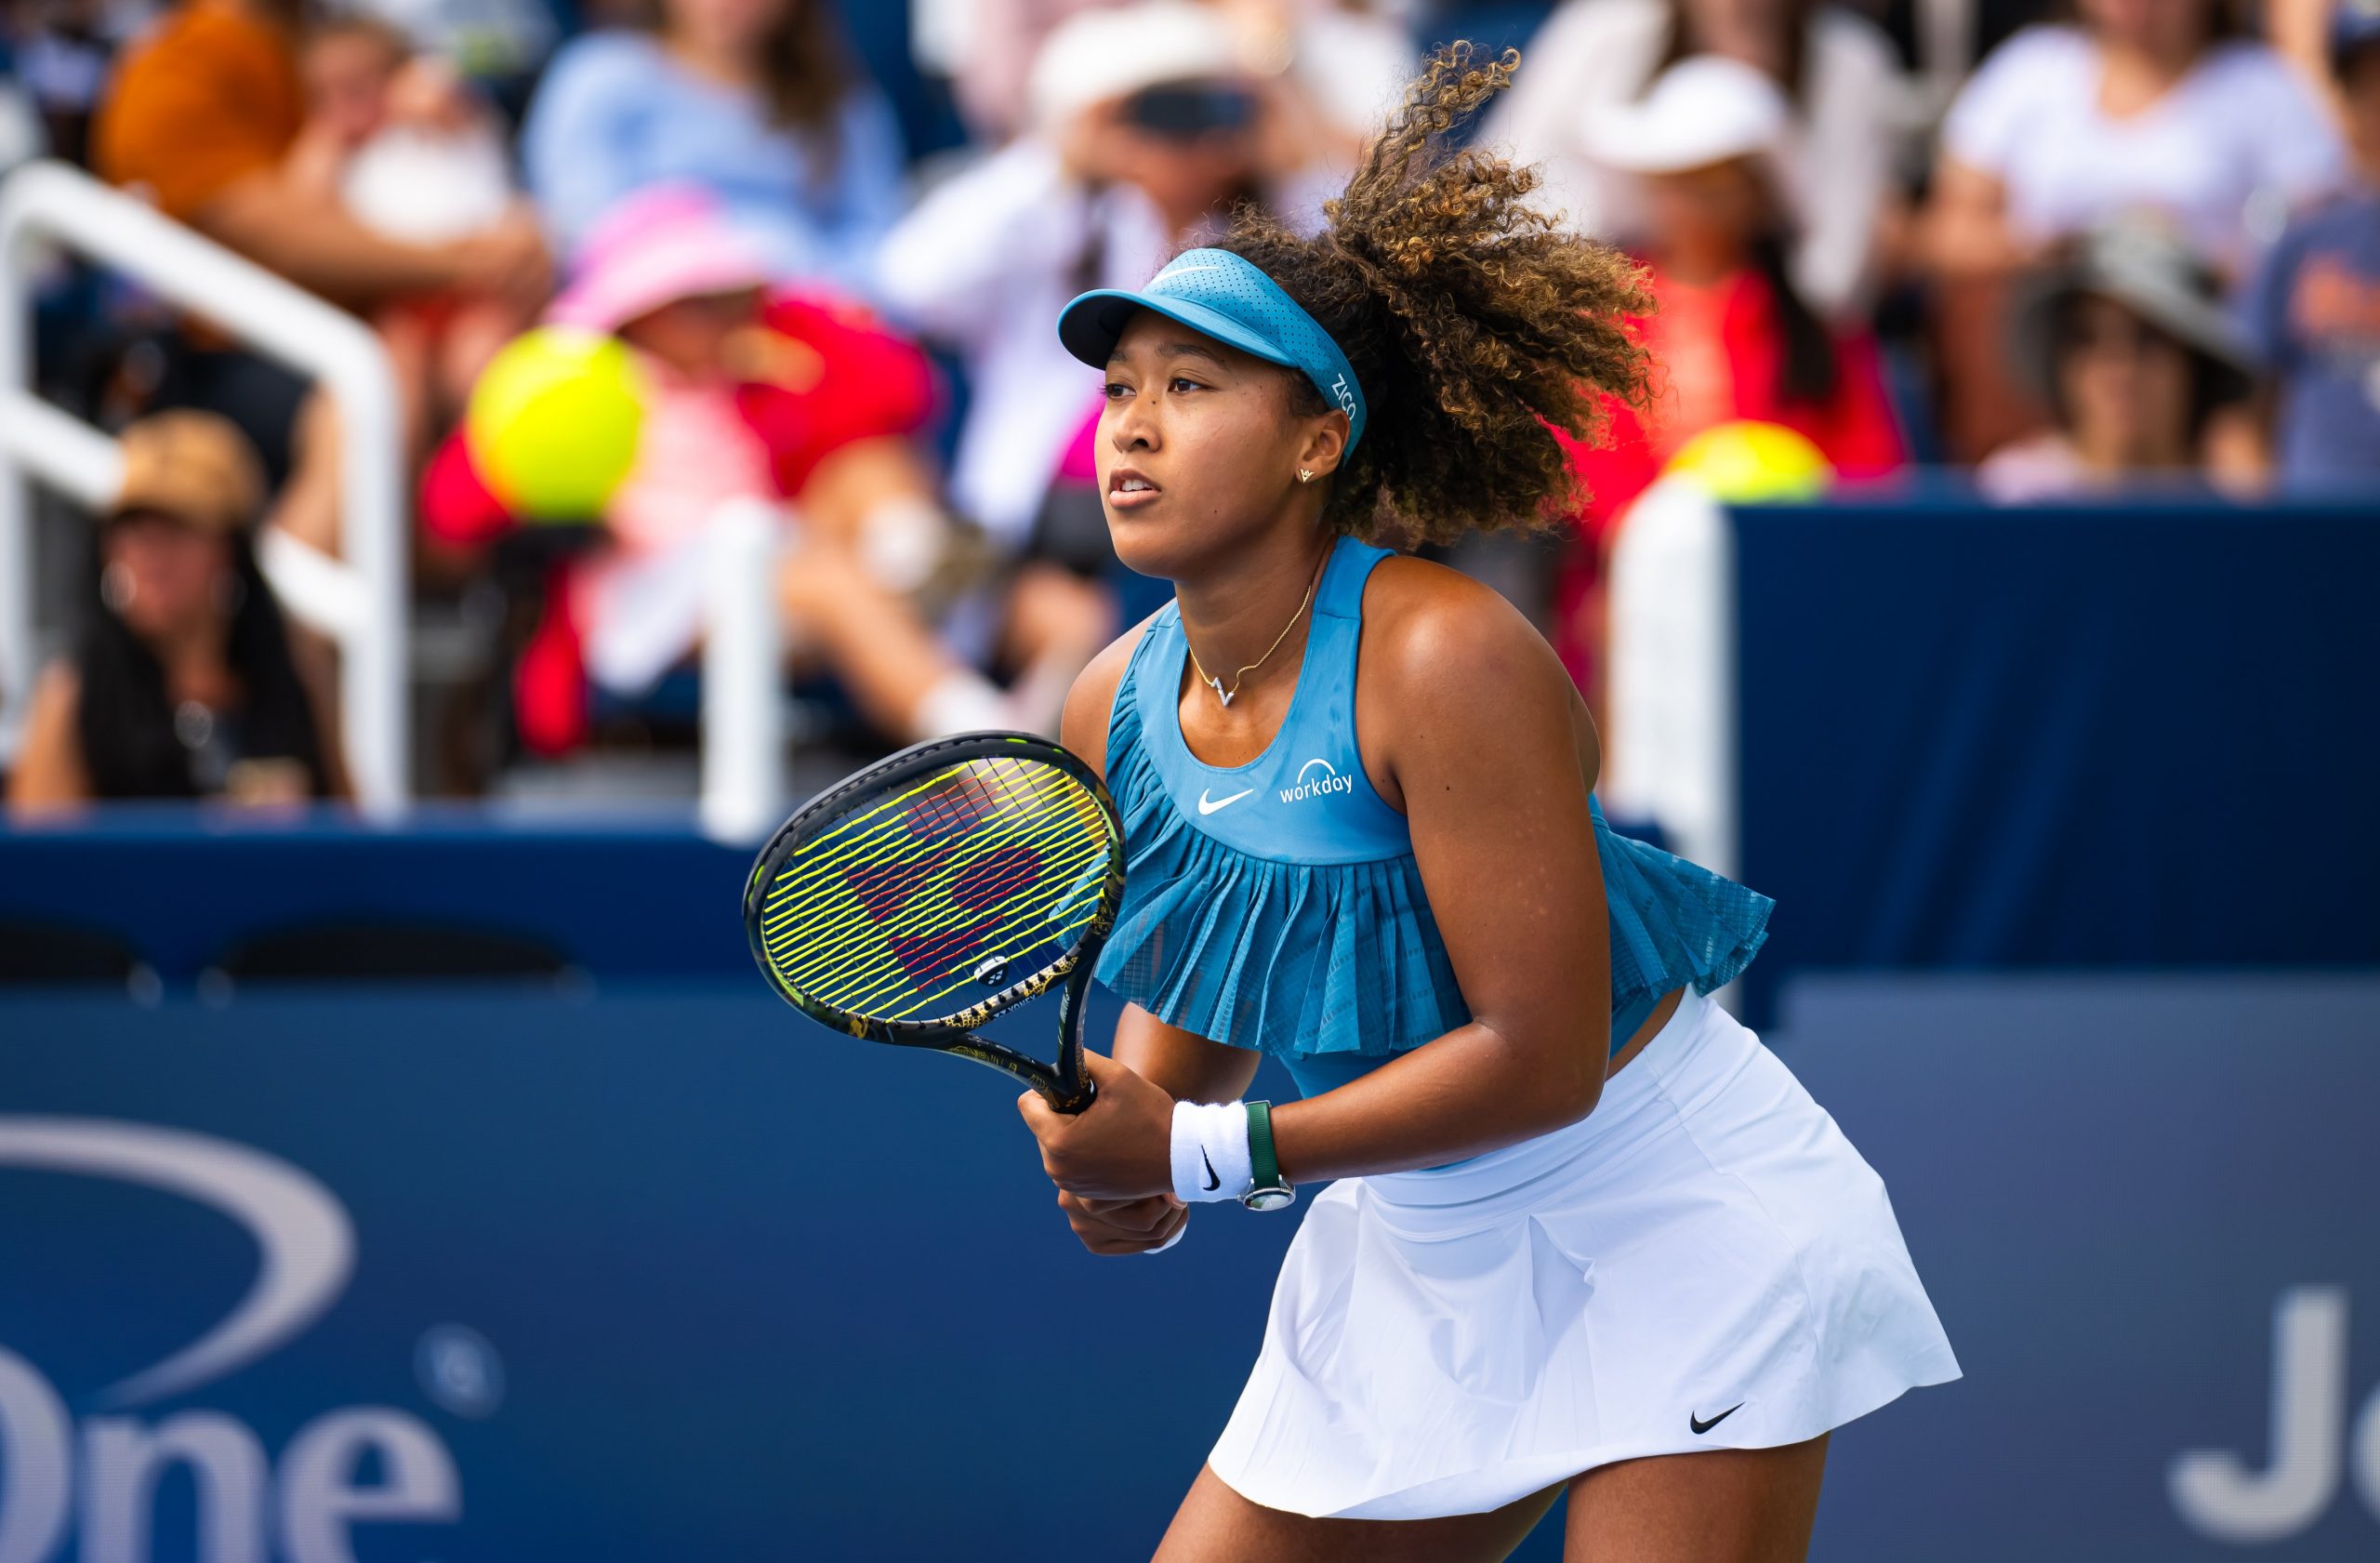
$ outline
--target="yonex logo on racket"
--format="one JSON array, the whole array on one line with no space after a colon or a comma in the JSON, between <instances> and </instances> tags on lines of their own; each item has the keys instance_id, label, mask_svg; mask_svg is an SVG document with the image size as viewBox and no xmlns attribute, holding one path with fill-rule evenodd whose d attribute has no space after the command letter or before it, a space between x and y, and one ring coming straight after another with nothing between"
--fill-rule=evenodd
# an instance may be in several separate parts
<instances>
[{"instance_id":1,"label":"yonex logo on racket","mask_svg":"<svg viewBox=\"0 0 2380 1563\"><path fill-rule=\"evenodd\" d=\"M1352 794L1353 776L1339 775L1327 760L1316 758L1304 762L1291 787L1279 789L1279 800L1287 804L1328 798L1334 794Z\"/></svg>"}]
</instances>

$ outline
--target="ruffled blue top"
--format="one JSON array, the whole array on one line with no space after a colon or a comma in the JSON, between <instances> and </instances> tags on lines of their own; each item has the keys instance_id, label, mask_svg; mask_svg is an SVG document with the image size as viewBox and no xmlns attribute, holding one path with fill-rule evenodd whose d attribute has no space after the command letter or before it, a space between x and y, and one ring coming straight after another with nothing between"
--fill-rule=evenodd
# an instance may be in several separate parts
<instances>
[{"instance_id":1,"label":"ruffled blue top","mask_svg":"<svg viewBox=\"0 0 2380 1563\"><path fill-rule=\"evenodd\" d=\"M1355 686L1364 584L1386 550L1341 539L1318 583L1299 682L1279 732L1259 758L1239 767L1207 766L1187 749L1178 718L1187 645L1173 604L1158 613L1136 647L1111 709L1105 777L1123 818L1128 863L1124 904L1096 976L1164 1022L1211 1040L1279 1055L1307 1095L1329 1089L1468 1022L1469 1015L1425 896L1406 821L1371 788L1355 743ZM1591 804L1609 910L1613 1049L1623 1045L1664 996L1689 984L1707 994L1739 975L1764 942L1771 900L1699 867L1609 829L1597 804Z\"/></svg>"}]
</instances>

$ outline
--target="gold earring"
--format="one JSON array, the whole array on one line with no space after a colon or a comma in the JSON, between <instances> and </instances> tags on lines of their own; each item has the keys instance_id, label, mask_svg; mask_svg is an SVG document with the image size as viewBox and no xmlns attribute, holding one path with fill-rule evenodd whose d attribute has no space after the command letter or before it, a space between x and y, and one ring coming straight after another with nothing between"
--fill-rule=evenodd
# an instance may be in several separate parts
<instances>
[{"instance_id":1,"label":"gold earring","mask_svg":"<svg viewBox=\"0 0 2380 1563\"><path fill-rule=\"evenodd\" d=\"M1299 480L1302 483L1310 483L1316 474L1310 470L1302 467L1299 469L1298 475Z\"/></svg>"}]
</instances>

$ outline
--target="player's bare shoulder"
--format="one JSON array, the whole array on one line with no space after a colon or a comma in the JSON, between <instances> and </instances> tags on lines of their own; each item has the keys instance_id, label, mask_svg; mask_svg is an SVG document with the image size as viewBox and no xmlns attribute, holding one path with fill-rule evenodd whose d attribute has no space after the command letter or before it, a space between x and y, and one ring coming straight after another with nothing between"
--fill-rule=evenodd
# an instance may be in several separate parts
<instances>
[{"instance_id":1,"label":"player's bare shoulder","mask_svg":"<svg viewBox=\"0 0 2380 1563\"><path fill-rule=\"evenodd\" d=\"M1590 787L1601 769L1600 745L1591 716L1554 649L1527 616L1494 589L1443 565L1401 556L1382 561L1367 584L1357 692L1358 743L1382 794L1402 805L1405 762L1417 757L1420 746L1480 755L1510 751L1526 735L1540 734L1565 746Z\"/></svg>"},{"instance_id":2,"label":"player's bare shoulder","mask_svg":"<svg viewBox=\"0 0 2380 1563\"><path fill-rule=\"evenodd\" d=\"M1495 702L1511 695L1537 698L1571 694L1568 680L1553 650L1533 624L1500 593L1458 571L1423 560L1396 555L1382 562L1368 579L1363 604L1361 680L1395 698L1433 703L1451 699Z\"/></svg>"}]
</instances>

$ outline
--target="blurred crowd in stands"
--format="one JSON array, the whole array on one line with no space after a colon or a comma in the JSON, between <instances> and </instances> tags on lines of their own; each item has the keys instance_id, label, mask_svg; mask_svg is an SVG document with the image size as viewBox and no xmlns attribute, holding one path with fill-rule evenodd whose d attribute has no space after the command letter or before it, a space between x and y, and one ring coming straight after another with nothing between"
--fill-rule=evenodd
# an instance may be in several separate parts
<instances>
[{"instance_id":1,"label":"blurred crowd in stands","mask_svg":"<svg viewBox=\"0 0 2380 1563\"><path fill-rule=\"evenodd\" d=\"M824 733L859 749L986 725L1050 729L1071 675L1165 591L1115 566L1091 474L1099 385L1056 341L1058 307L1082 288L1137 285L1248 202L1310 225L1428 46L1458 36L1524 50L1517 84L1472 134L1539 167L1553 219L1628 247L1650 268L1659 393L1576 457L1590 499L1567 534L1525 556L1519 586L1593 693L1602 566L1629 505L1693 434L1746 418L1797 430L1848 484L1950 470L1997 501L2022 505L2144 489L2217 501L2380 495L2380 0L0 0L0 164L62 158L371 323L397 375L415 500L428 789L469 796L511 774L682 738L707 528L731 501L777 506L789 681ZM8 788L20 812L97 796L335 797L342 786L322 642L278 614L255 560L262 528L335 557L340 549L337 410L300 378L128 283L60 261L46 274L36 353L44 394L126 439L126 490L82 538ZM590 516L542 516L494 481L465 434L475 385L522 332L557 325L624 343L643 388L632 463Z\"/></svg>"}]
</instances>

